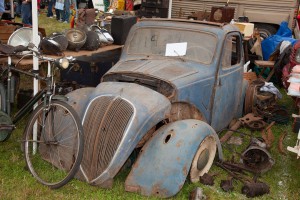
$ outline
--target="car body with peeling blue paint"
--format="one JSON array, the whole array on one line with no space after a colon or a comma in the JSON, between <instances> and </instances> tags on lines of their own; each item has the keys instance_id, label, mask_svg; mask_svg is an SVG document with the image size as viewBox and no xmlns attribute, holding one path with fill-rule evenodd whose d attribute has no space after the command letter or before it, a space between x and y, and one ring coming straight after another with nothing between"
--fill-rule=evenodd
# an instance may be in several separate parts
<instances>
[{"instance_id":1,"label":"car body with peeling blue paint","mask_svg":"<svg viewBox=\"0 0 300 200\"><path fill-rule=\"evenodd\" d=\"M146 19L140 21L132 27L126 41L119 61L103 76L100 84L95 88L84 88L76 90L68 94L70 104L75 108L82 120L84 131L85 146L83 160L76 177L91 184L110 189L113 185L113 180L123 166L128 162L129 158L136 148L140 150L138 155L125 182L126 191L137 192L147 196L170 197L178 193L187 178L196 183L200 177L210 169L217 151L222 159L221 146L216 132L226 127L233 118L241 117L243 105L243 69L244 59L241 34L234 26L198 21L158 19Z\"/></svg>"}]
</instances>

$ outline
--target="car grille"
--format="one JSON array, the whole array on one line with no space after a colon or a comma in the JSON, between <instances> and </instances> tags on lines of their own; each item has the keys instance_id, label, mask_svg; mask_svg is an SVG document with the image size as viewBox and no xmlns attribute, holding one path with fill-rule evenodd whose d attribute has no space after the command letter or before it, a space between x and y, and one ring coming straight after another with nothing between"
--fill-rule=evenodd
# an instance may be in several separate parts
<instances>
[{"instance_id":1,"label":"car grille","mask_svg":"<svg viewBox=\"0 0 300 200\"><path fill-rule=\"evenodd\" d=\"M84 121L84 136L85 142L83 159L81 165L85 173L89 180L93 180L103 173L103 171L107 168L115 153L121 141L127 126L134 112L133 106L123 99L118 97L107 96L103 96L94 100L89 107Z\"/></svg>"}]
</instances>

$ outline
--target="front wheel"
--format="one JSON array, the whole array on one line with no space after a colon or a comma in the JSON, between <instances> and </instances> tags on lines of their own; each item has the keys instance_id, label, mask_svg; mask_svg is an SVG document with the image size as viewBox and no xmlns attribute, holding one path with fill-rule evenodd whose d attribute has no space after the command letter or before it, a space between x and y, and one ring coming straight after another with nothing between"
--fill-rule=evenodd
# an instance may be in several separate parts
<instances>
[{"instance_id":1,"label":"front wheel","mask_svg":"<svg viewBox=\"0 0 300 200\"><path fill-rule=\"evenodd\" d=\"M78 171L83 155L83 128L81 123L77 114L71 106L64 102L58 101L52 101L50 105L46 108L41 104L34 110L29 120L24 133L24 146L25 160L28 168L32 175L41 183L53 189L61 187L74 177L75 173Z\"/></svg>"}]
</instances>

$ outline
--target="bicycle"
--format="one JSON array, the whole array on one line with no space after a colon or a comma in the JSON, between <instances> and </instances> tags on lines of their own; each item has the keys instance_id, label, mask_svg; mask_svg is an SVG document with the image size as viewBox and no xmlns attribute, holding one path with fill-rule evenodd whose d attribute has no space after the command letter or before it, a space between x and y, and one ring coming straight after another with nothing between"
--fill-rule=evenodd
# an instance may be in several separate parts
<instances>
[{"instance_id":1,"label":"bicycle","mask_svg":"<svg viewBox=\"0 0 300 200\"><path fill-rule=\"evenodd\" d=\"M20 46L14 47L5 44L5 53L0 55L8 56L8 64L5 70L7 73L7 82L6 91L3 83L0 83L1 104L0 119L0 141L4 141L8 139L17 122L24 116L31 111L33 106L38 102L41 102L37 107L33 109L32 113L25 128L22 143L22 149L25 155L25 161L28 168L31 173L40 183L54 189L61 187L73 178L78 169L82 159L83 153L83 128L80 120L75 110L67 102L67 97L56 95L55 90L54 71L57 69L67 69L70 61L74 61L73 57L54 59L50 57L46 57L39 53L39 50L34 50L34 46L30 44L29 47ZM47 86L36 94L12 117L10 112L11 96L11 86L12 72L17 72L45 82ZM48 71L46 76L42 76L36 71L30 72L17 68L19 62L28 55L37 56L40 60L48 62ZM24 52L25 50L31 52L25 55L13 66L11 63L11 56L15 55L19 52ZM5 99L6 104L2 101Z\"/></svg>"}]
</instances>

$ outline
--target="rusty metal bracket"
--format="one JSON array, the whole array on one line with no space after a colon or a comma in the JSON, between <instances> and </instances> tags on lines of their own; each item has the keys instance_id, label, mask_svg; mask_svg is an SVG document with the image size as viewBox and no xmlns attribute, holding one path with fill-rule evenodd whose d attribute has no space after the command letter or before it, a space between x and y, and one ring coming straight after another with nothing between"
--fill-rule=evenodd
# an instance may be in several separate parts
<instances>
[{"instance_id":1,"label":"rusty metal bracket","mask_svg":"<svg viewBox=\"0 0 300 200\"><path fill-rule=\"evenodd\" d=\"M287 134L287 133L285 130L280 136L278 143L278 149L280 154L281 152L281 154L286 156L286 152L284 150L283 145L283 141Z\"/></svg>"}]
</instances>

